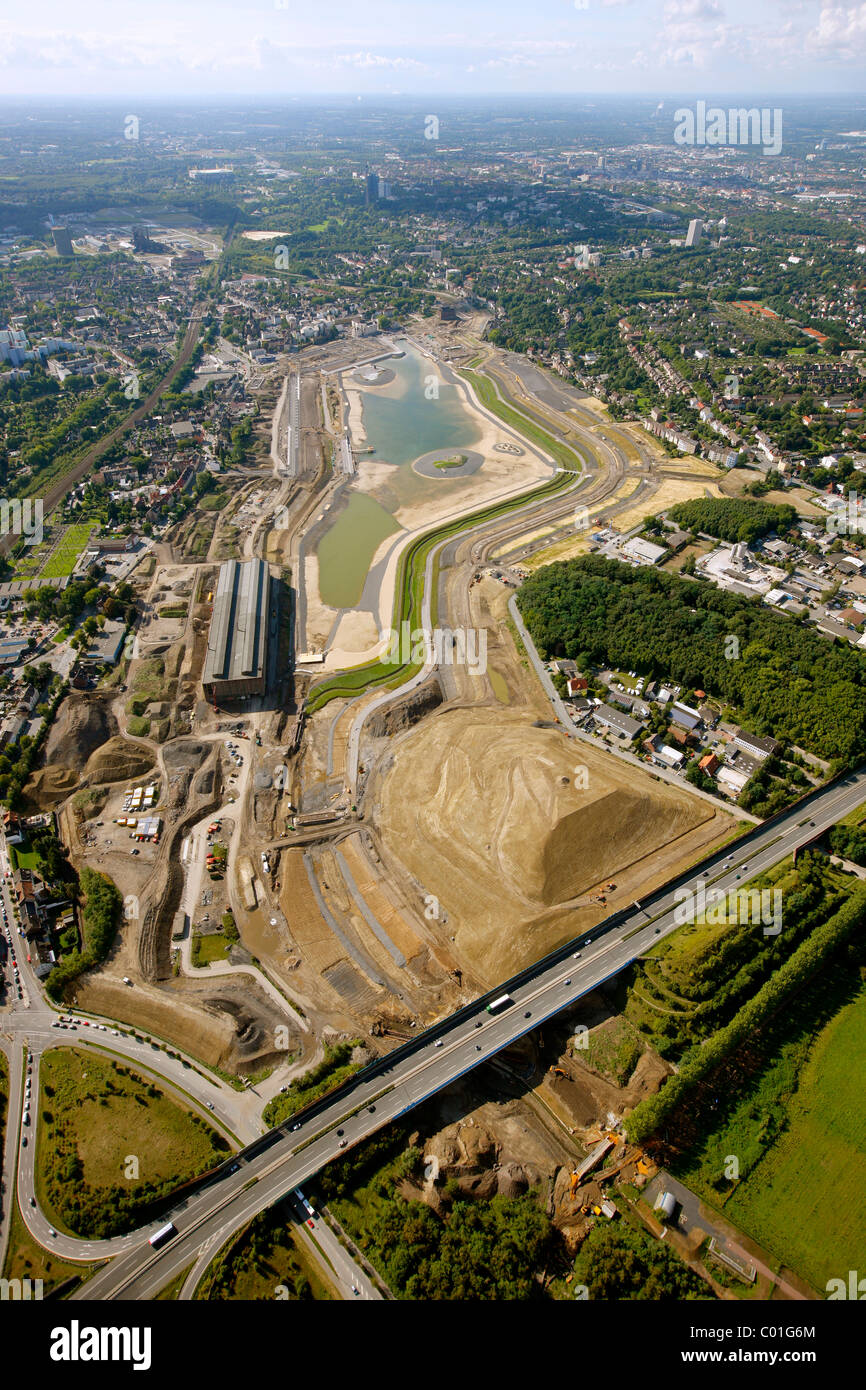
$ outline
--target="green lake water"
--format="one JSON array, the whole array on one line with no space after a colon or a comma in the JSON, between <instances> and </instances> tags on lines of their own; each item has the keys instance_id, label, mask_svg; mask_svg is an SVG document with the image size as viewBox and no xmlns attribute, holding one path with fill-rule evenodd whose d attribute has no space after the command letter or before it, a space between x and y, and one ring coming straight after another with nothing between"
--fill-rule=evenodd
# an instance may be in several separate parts
<instances>
[{"instance_id":1,"label":"green lake water","mask_svg":"<svg viewBox=\"0 0 866 1390\"><path fill-rule=\"evenodd\" d=\"M442 479L424 479L410 467L416 457L440 449L444 459L473 448L481 435L471 415L462 406L455 387L443 383L430 361L409 348L402 359L388 359L383 365L394 369L399 395L383 395L376 387L362 389L363 425L372 453L360 453L359 462L366 458L393 465L389 480L373 495L351 490L348 503L318 543L320 597L334 608L354 607L359 601L374 553L384 538L400 529L392 514L410 502L438 496L451 507L465 480L448 478L448 470L443 470ZM427 399L430 377L438 384L438 399Z\"/></svg>"}]
</instances>

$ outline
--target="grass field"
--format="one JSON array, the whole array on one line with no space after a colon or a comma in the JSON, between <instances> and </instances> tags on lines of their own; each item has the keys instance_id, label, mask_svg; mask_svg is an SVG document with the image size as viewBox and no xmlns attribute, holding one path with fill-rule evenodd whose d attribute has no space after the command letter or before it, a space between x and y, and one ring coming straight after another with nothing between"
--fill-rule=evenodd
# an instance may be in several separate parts
<instances>
[{"instance_id":1,"label":"grass field","mask_svg":"<svg viewBox=\"0 0 866 1390\"><path fill-rule=\"evenodd\" d=\"M37 868L37 856L35 851L31 849L24 849L20 846L13 846L9 845L9 854L13 867L28 869L34 872Z\"/></svg>"},{"instance_id":2,"label":"grass field","mask_svg":"<svg viewBox=\"0 0 866 1390\"><path fill-rule=\"evenodd\" d=\"M156 1084L107 1057L66 1047L46 1052L40 1066L37 1183L39 1204L58 1229L81 1235L113 1234L139 1224L144 1210L186 1180L214 1166L227 1156L228 1144L198 1116L191 1114L165 1095Z\"/></svg>"},{"instance_id":3,"label":"grass field","mask_svg":"<svg viewBox=\"0 0 866 1390\"><path fill-rule=\"evenodd\" d=\"M729 1200L724 1208L733 1221L777 1254L821 1292L832 1277L847 1278L849 1269L866 1270L866 1206L862 1199L866 1177L866 1115L863 1104L863 1076L866 1069L866 987L821 1032L799 1077L799 1085L788 1101L788 1127Z\"/></svg>"},{"instance_id":4,"label":"grass field","mask_svg":"<svg viewBox=\"0 0 866 1390\"><path fill-rule=\"evenodd\" d=\"M12 1205L7 1253L3 1273L4 1278L43 1279L43 1295L70 1278L84 1279L93 1273L94 1266L61 1260L35 1242L24 1224L16 1199L11 1197Z\"/></svg>"},{"instance_id":5,"label":"grass field","mask_svg":"<svg viewBox=\"0 0 866 1390\"><path fill-rule=\"evenodd\" d=\"M862 1103L862 1073L866 1060L866 987L851 962L838 960L819 973L736 1054L729 1058L722 1072L696 1093L688 1112L673 1117L669 1168L692 1190L768 1251L778 1264L789 1267L822 1294L830 1277L847 1277L848 1270L866 1268L866 1212L861 1196L866 1175L866 1118ZM724 1171L731 1155L737 1157L740 1179L728 1182Z\"/></svg>"},{"instance_id":6,"label":"grass field","mask_svg":"<svg viewBox=\"0 0 866 1390\"><path fill-rule=\"evenodd\" d=\"M15 578L39 582L53 578L65 577L71 574L80 555L85 548L93 529L93 523L78 523L67 527L48 528L44 539L36 547L25 547L16 559Z\"/></svg>"},{"instance_id":7,"label":"grass field","mask_svg":"<svg viewBox=\"0 0 866 1390\"><path fill-rule=\"evenodd\" d=\"M205 967L215 961L223 961L227 960L230 943L228 938L221 933L217 933L205 935L194 933L191 946L191 959L194 967Z\"/></svg>"},{"instance_id":8,"label":"grass field","mask_svg":"<svg viewBox=\"0 0 866 1390\"><path fill-rule=\"evenodd\" d=\"M92 529L92 523L82 523L68 526L56 548L46 562L40 574L40 578L44 579L64 577L71 574L80 555L87 545Z\"/></svg>"}]
</instances>

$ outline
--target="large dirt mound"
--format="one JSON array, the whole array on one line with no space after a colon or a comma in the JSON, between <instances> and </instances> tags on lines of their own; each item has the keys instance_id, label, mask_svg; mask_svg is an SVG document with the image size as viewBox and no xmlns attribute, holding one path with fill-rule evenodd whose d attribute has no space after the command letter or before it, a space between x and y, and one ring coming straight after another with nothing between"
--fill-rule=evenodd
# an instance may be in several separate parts
<instances>
[{"instance_id":1,"label":"large dirt mound","mask_svg":"<svg viewBox=\"0 0 866 1390\"><path fill-rule=\"evenodd\" d=\"M51 809L65 800L79 785L79 776L72 768L58 764L52 764L38 770L29 777L24 787L23 792L28 808L36 812Z\"/></svg>"},{"instance_id":2,"label":"large dirt mound","mask_svg":"<svg viewBox=\"0 0 866 1390\"><path fill-rule=\"evenodd\" d=\"M427 892L436 895L447 914L447 930L472 966L492 982L503 978L671 874L676 864L696 858L703 844L717 836L729 819L696 796L658 781L606 753L565 737L557 727L536 727L521 711L449 710L425 721L399 743L381 790L379 824L387 843ZM587 893L612 878L620 889L605 908L589 903Z\"/></svg>"},{"instance_id":3,"label":"large dirt mound","mask_svg":"<svg viewBox=\"0 0 866 1390\"><path fill-rule=\"evenodd\" d=\"M94 750L99 749L118 733L118 726L106 698L72 692L62 704L57 717L48 734L45 746L45 764L60 764L81 772Z\"/></svg>"},{"instance_id":4,"label":"large dirt mound","mask_svg":"<svg viewBox=\"0 0 866 1390\"><path fill-rule=\"evenodd\" d=\"M112 738L90 755L84 772L91 783L104 782L108 783L131 780L143 776L154 765L154 758L147 748L129 741L120 735Z\"/></svg>"}]
</instances>

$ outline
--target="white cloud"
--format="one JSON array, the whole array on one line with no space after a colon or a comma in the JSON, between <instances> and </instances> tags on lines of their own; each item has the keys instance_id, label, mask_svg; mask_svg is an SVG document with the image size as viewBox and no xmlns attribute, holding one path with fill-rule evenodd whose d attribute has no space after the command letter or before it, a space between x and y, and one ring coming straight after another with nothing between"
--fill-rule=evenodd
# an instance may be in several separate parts
<instances>
[{"instance_id":1,"label":"white cloud","mask_svg":"<svg viewBox=\"0 0 866 1390\"><path fill-rule=\"evenodd\" d=\"M850 6L838 6L824 3L816 26L808 35L809 42L832 57L842 57L848 60L866 57L866 3Z\"/></svg>"},{"instance_id":2,"label":"white cloud","mask_svg":"<svg viewBox=\"0 0 866 1390\"><path fill-rule=\"evenodd\" d=\"M538 65L535 59L531 58L524 54L516 53L514 54L490 59L485 62L483 66L488 69L505 68L536 68Z\"/></svg>"},{"instance_id":3,"label":"white cloud","mask_svg":"<svg viewBox=\"0 0 866 1390\"><path fill-rule=\"evenodd\" d=\"M384 55L371 53L367 51L334 55L335 64L361 69L410 69L421 70L425 68L424 64L412 58L400 57L388 57Z\"/></svg>"},{"instance_id":4,"label":"white cloud","mask_svg":"<svg viewBox=\"0 0 866 1390\"><path fill-rule=\"evenodd\" d=\"M722 7L717 0L666 0L664 11L666 21L678 19L694 21L717 21L723 17Z\"/></svg>"}]
</instances>

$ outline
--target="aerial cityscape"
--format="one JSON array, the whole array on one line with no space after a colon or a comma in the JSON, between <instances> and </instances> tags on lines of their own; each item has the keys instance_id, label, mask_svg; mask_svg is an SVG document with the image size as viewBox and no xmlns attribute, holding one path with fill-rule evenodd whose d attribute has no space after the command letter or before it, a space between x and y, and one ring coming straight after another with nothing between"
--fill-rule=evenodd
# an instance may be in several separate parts
<instances>
[{"instance_id":1,"label":"aerial cityscape","mask_svg":"<svg viewBox=\"0 0 866 1390\"><path fill-rule=\"evenodd\" d=\"M154 5L138 17L94 0L73 17L52 0L33 21L7 19L0 131L0 1300L45 1305L44 1362L124 1361L151 1371L183 1303L424 1301L562 1303L666 1305L673 1359L825 1363L816 1304L866 1299L866 97L866 5L728 0L542 0L531 19L514 4L438 7L433 37L419 13L385 2L300 15L294 3Z\"/></svg>"}]
</instances>

